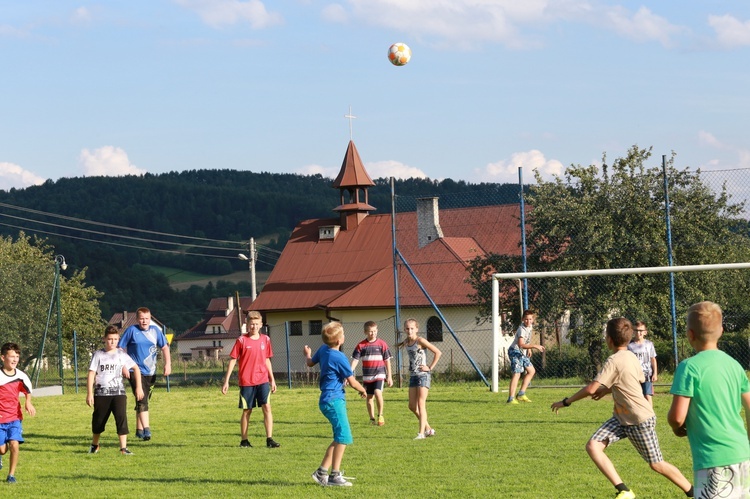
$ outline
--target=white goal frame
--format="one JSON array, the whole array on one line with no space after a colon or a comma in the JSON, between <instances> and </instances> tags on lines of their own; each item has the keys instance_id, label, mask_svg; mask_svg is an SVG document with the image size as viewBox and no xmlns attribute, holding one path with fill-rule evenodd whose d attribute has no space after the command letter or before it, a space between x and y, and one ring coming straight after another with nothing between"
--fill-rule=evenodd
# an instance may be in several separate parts
<instances>
[{"instance_id":1,"label":"white goal frame","mask_svg":"<svg viewBox=\"0 0 750 499\"><path fill-rule=\"evenodd\" d=\"M648 274L678 272L749 269L750 262L743 263L716 264L632 268L599 269L585 270L554 271L511 273L497 273L492 275L492 329L493 335L492 350L492 374L491 391L497 393L498 391L500 338L501 338L501 323L499 311L499 280L519 280L549 277L566 277L604 275L641 274Z\"/></svg>"}]
</instances>

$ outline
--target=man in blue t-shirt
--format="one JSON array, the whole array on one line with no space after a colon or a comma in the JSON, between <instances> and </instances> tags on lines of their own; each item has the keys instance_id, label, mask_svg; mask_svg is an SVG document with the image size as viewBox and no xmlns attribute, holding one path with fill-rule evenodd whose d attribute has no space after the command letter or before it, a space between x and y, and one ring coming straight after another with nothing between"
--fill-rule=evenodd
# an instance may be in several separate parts
<instances>
[{"instance_id":1,"label":"man in blue t-shirt","mask_svg":"<svg viewBox=\"0 0 750 499\"><path fill-rule=\"evenodd\" d=\"M157 354L161 349L164 360L164 377L169 376L171 372L171 360L168 342L164 333L160 328L151 322L151 314L149 308L142 307L136 310L137 324L128 327L122 335L117 346L126 351L131 358L136 362L141 372L142 388L145 396L140 400L136 400L136 437L146 441L151 439L151 434L149 416L149 403L156 380ZM129 376L130 382L134 395L136 389L133 376Z\"/></svg>"}]
</instances>

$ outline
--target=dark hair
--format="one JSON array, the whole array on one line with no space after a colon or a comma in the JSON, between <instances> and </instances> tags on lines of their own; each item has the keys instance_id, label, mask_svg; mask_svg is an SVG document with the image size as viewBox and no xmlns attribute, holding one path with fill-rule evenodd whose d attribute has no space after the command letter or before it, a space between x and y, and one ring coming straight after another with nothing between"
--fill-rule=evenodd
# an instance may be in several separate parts
<instances>
[{"instance_id":1,"label":"dark hair","mask_svg":"<svg viewBox=\"0 0 750 499\"><path fill-rule=\"evenodd\" d=\"M377 325L378 324L374 321L366 321L368 322L364 323L364 330L365 332L372 327L376 327Z\"/></svg>"},{"instance_id":2,"label":"dark hair","mask_svg":"<svg viewBox=\"0 0 750 499\"><path fill-rule=\"evenodd\" d=\"M21 349L16 343L8 342L4 344L3 344L1 348L0 347L0 352L3 356L7 354L8 351L15 351L20 357L21 351Z\"/></svg>"},{"instance_id":3,"label":"dark hair","mask_svg":"<svg viewBox=\"0 0 750 499\"><path fill-rule=\"evenodd\" d=\"M607 322L606 331L606 335L612 340L614 347L619 347L627 345L631 340L633 336L633 328L631 322L626 318L621 317L612 319Z\"/></svg>"},{"instance_id":4,"label":"dark hair","mask_svg":"<svg viewBox=\"0 0 750 499\"><path fill-rule=\"evenodd\" d=\"M120 334L118 329L116 326L112 325L108 325L105 329L104 334L105 337L109 335L116 334Z\"/></svg>"},{"instance_id":5,"label":"dark hair","mask_svg":"<svg viewBox=\"0 0 750 499\"><path fill-rule=\"evenodd\" d=\"M535 312L534 311L530 309L527 309L523 311L522 315L522 319L527 316L534 316L535 314Z\"/></svg>"}]
</instances>

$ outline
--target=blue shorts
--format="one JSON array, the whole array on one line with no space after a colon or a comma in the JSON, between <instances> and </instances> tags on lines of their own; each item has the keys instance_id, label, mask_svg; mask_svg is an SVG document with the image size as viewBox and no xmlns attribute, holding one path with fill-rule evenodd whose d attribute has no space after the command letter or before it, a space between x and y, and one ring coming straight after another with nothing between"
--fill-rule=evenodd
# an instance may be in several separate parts
<instances>
[{"instance_id":1,"label":"blue shorts","mask_svg":"<svg viewBox=\"0 0 750 499\"><path fill-rule=\"evenodd\" d=\"M644 396L649 395L649 396L653 396L654 395L653 384L651 381L647 381L643 383L641 383L642 389Z\"/></svg>"},{"instance_id":2,"label":"blue shorts","mask_svg":"<svg viewBox=\"0 0 750 499\"><path fill-rule=\"evenodd\" d=\"M4 423L0 424L0 445L4 445L11 441L17 441L21 443L25 442L22 436L22 424L20 419L8 423Z\"/></svg>"},{"instance_id":3,"label":"blue shorts","mask_svg":"<svg viewBox=\"0 0 750 499\"><path fill-rule=\"evenodd\" d=\"M260 407L267 404L270 391L270 387L269 383L262 383L264 384L253 386L240 386L239 405L239 409L251 409L254 407Z\"/></svg>"},{"instance_id":4,"label":"blue shorts","mask_svg":"<svg viewBox=\"0 0 750 499\"><path fill-rule=\"evenodd\" d=\"M327 403L319 404L319 407L324 416L328 419L332 426L333 432L333 441L340 444L349 445L353 443L353 439L348 419L346 404L345 399L335 399Z\"/></svg>"},{"instance_id":5,"label":"blue shorts","mask_svg":"<svg viewBox=\"0 0 750 499\"><path fill-rule=\"evenodd\" d=\"M409 381L409 388L418 387L422 387L430 389L431 385L431 374L428 372L416 375L412 374Z\"/></svg>"},{"instance_id":6,"label":"blue shorts","mask_svg":"<svg viewBox=\"0 0 750 499\"><path fill-rule=\"evenodd\" d=\"M531 365L531 361L529 357L522 353L515 350L509 350L509 358L511 365L511 372L514 374L521 374Z\"/></svg>"}]
</instances>

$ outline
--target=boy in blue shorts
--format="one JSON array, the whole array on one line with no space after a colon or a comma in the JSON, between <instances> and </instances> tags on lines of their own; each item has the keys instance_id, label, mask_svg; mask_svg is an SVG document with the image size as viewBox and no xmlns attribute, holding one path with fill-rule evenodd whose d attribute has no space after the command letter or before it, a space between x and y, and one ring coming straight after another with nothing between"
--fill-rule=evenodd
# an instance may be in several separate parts
<instances>
[{"instance_id":1,"label":"boy in blue shorts","mask_svg":"<svg viewBox=\"0 0 750 499\"><path fill-rule=\"evenodd\" d=\"M352 486L351 482L347 481L341 474L341 463L347 445L353 442L347 413L344 386L345 381L359 393L362 398L366 398L366 392L364 388L356 379L351 369L346 355L340 351L345 339L343 327L339 322L330 322L323 327L322 334L323 344L311 358L312 350L305 344L304 351L307 366L311 367L320 363L320 379L319 384L321 392L319 403L319 407L324 416L330 421L333 429L333 441L327 448L320 466L311 476L320 486Z\"/></svg>"},{"instance_id":2,"label":"boy in blue shorts","mask_svg":"<svg viewBox=\"0 0 750 499\"><path fill-rule=\"evenodd\" d=\"M705 301L690 306L687 316L687 339L697 353L679 364L675 372L672 386L670 391L673 395L672 405L668 414L668 422L676 435L681 437L688 436L693 461L695 496L702 498L750 498L750 429L750 384L744 369L736 360L718 349L718 342L723 332L721 307L713 302ZM747 429L740 415L744 407Z\"/></svg>"},{"instance_id":3,"label":"boy in blue shorts","mask_svg":"<svg viewBox=\"0 0 750 499\"><path fill-rule=\"evenodd\" d=\"M525 402L532 402L526 395L526 390L535 374L535 369L532 364L530 359L532 350L537 350L544 353L545 347L540 344L532 344L531 341L535 316L531 310L524 310L522 314L522 323L519 327L512 343L508 350L508 354L511 366L511 378L509 388L508 404L519 404L519 400ZM516 389L522 373L524 376L517 398L516 397Z\"/></svg>"},{"instance_id":4,"label":"boy in blue shorts","mask_svg":"<svg viewBox=\"0 0 750 499\"><path fill-rule=\"evenodd\" d=\"M16 484L15 472L18 461L19 445L24 442L22 434L22 422L23 416L18 395L25 394L24 408L29 415L34 416L36 412L31 400L32 385L27 375L17 368L20 358L20 347L14 343L5 343L0 349L0 359L3 365L0 374L0 468L2 468L2 456L10 452L9 474L6 480L9 484Z\"/></svg>"}]
</instances>

